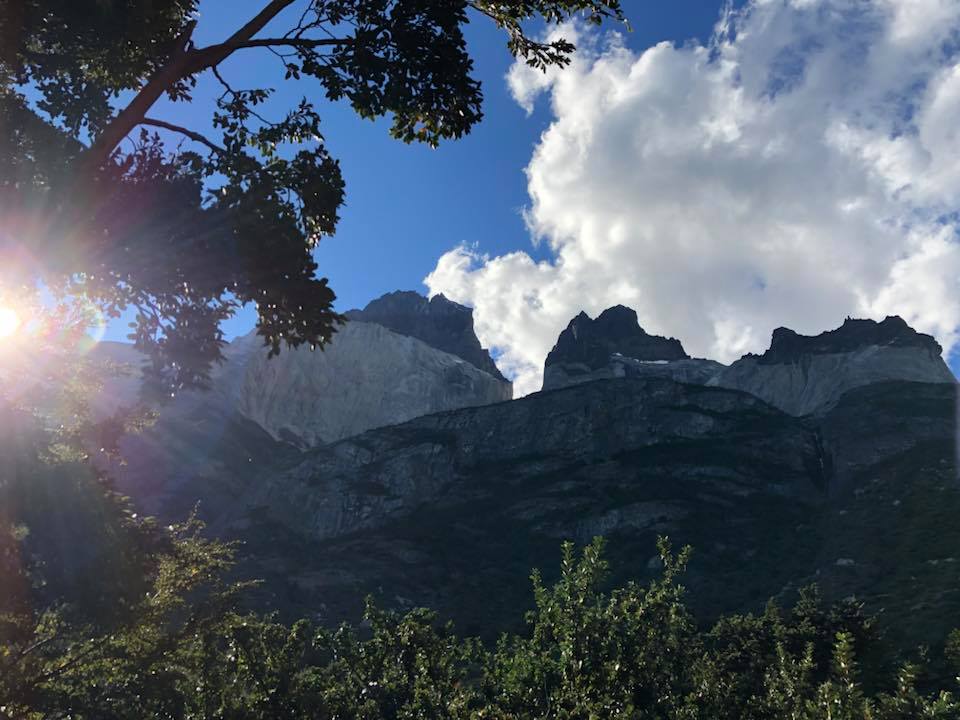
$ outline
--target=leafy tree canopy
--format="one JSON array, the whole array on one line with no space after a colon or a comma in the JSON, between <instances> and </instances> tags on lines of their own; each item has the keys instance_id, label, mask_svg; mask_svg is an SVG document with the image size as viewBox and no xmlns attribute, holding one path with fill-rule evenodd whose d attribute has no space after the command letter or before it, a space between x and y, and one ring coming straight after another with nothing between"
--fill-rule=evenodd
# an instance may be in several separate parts
<instances>
[{"instance_id":1,"label":"leafy tree canopy","mask_svg":"<svg viewBox=\"0 0 960 720\"><path fill-rule=\"evenodd\" d=\"M194 41L198 0L0 0L0 253L0 302L44 289L64 297L84 297L110 317L135 307L134 342L154 357L154 371L169 384L202 383L223 345L218 323L244 302L257 303L259 332L275 354L284 345L325 343L341 318L332 309L334 295L310 254L320 237L334 233L345 190L338 162L326 149L319 112L323 101L345 101L362 118L389 117L394 138L434 145L467 133L482 118L482 97L462 31L469 19L488 19L505 32L510 52L540 70L568 64L574 47L567 41L539 42L524 31L532 19L555 23L578 17L592 23L624 18L617 0L264 0L258 12L213 44L200 47ZM263 107L273 89L244 87L220 70L227 57L268 48L277 56L278 82L319 81L324 97L306 97L279 117L267 117ZM199 76L211 74L223 90L209 111L214 134L208 136L154 113L161 97L190 104Z\"/></svg>"}]
</instances>

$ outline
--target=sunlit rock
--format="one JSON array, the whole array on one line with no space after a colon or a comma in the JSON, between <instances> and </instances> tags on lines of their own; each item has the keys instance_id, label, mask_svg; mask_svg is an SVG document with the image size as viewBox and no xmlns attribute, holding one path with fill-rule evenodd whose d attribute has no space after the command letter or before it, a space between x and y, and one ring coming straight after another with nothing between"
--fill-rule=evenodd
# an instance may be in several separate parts
<instances>
[{"instance_id":1,"label":"sunlit rock","mask_svg":"<svg viewBox=\"0 0 960 720\"><path fill-rule=\"evenodd\" d=\"M882 321L847 319L840 328L813 336L803 336L785 328L778 328L773 334L770 348L762 355L747 355L720 372L709 384L746 391L793 415L802 415L829 408L846 392L854 388L887 381L909 381L931 383L955 383L956 379L941 356L942 349L933 337L916 332L900 317L889 317Z\"/></svg>"}]
</instances>

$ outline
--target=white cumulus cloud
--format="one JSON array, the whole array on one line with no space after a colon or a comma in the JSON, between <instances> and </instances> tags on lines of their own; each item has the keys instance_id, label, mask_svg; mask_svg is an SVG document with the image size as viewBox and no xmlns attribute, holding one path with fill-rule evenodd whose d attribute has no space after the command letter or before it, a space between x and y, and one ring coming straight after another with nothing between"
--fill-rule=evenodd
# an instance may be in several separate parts
<instances>
[{"instance_id":1,"label":"white cumulus cloud","mask_svg":"<svg viewBox=\"0 0 960 720\"><path fill-rule=\"evenodd\" d=\"M898 313L919 330L933 333L948 350L957 343L960 324L960 123L960 0L754 0L720 18L714 38L706 46L662 43L637 54L616 34L600 36L570 27L553 32L578 33L578 56L571 68L544 76L517 64L507 76L516 102L528 109L545 94L555 117L540 139L527 168L529 203L525 218L536 241L548 243L549 260L536 262L523 250L493 258L460 246L443 255L425 281L431 291L474 306L480 340L500 351L500 367L515 378L518 395L539 389L543 361L561 329L582 309L593 315L616 302L632 306L646 331L679 337L689 353L729 362L748 351L762 351L777 325L812 334L838 325L846 315L876 317Z\"/></svg>"}]
</instances>

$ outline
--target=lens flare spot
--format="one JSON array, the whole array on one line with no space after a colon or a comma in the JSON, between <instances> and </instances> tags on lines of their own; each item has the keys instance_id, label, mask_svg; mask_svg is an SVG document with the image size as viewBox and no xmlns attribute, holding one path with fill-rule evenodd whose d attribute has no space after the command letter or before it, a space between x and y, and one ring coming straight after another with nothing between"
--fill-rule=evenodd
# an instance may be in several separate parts
<instances>
[{"instance_id":1,"label":"lens flare spot","mask_svg":"<svg viewBox=\"0 0 960 720\"><path fill-rule=\"evenodd\" d=\"M10 308L6 307L0 307L0 339L9 337L16 333L21 324L21 320L17 312Z\"/></svg>"}]
</instances>

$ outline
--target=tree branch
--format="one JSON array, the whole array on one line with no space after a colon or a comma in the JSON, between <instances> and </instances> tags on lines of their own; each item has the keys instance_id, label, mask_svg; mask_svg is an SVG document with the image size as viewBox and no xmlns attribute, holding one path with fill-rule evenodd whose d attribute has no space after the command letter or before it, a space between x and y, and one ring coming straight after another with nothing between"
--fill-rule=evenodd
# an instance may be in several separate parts
<instances>
[{"instance_id":1,"label":"tree branch","mask_svg":"<svg viewBox=\"0 0 960 720\"><path fill-rule=\"evenodd\" d=\"M220 154L225 154L226 150L211 141L201 134L183 127L164 121L145 117L140 121L140 125L152 126L164 129L181 134L196 142L203 144Z\"/></svg>"},{"instance_id":2,"label":"tree branch","mask_svg":"<svg viewBox=\"0 0 960 720\"><path fill-rule=\"evenodd\" d=\"M250 39L266 26L272 19L288 6L292 4L295 0L272 0L263 10L231 36L227 43L236 42L242 42Z\"/></svg>"},{"instance_id":3,"label":"tree branch","mask_svg":"<svg viewBox=\"0 0 960 720\"><path fill-rule=\"evenodd\" d=\"M244 43L249 41L283 10L296 0L271 0L271 2L252 19L232 35L228 40L223 43L196 50L192 52L191 72L196 72L219 64Z\"/></svg>"},{"instance_id":4,"label":"tree branch","mask_svg":"<svg viewBox=\"0 0 960 720\"><path fill-rule=\"evenodd\" d=\"M217 52L190 49L189 44L197 23L194 19L187 24L177 41L176 49L168 61L147 83L96 139L84 157L86 168L97 167L107 160L117 146L143 119L148 111L161 96L182 79L221 62L236 49L232 46L248 42L275 17L296 0L271 0L258 14L238 30L223 44L214 47Z\"/></svg>"},{"instance_id":5,"label":"tree branch","mask_svg":"<svg viewBox=\"0 0 960 720\"><path fill-rule=\"evenodd\" d=\"M238 96L238 92L227 82L219 71L218 67L215 65L210 68L213 74L220 84L224 87L226 92L221 97L221 98L229 94L235 98ZM254 110L247 108L250 114L268 126L274 127L278 124L268 120Z\"/></svg>"},{"instance_id":6,"label":"tree branch","mask_svg":"<svg viewBox=\"0 0 960 720\"><path fill-rule=\"evenodd\" d=\"M332 38L314 39L292 38L266 38L239 41L229 40L223 43L193 50L190 69L191 73L217 66L225 58L237 50L261 47L271 48L276 47L290 47L298 49L312 49L320 47L331 46L335 47L353 44L354 40L350 38Z\"/></svg>"},{"instance_id":7,"label":"tree branch","mask_svg":"<svg viewBox=\"0 0 960 720\"><path fill-rule=\"evenodd\" d=\"M95 168L101 164L108 158L119 143L138 125L152 105L172 86L183 76L190 54L187 49L197 22L193 19L185 26L184 30L178 38L174 52L166 65L156 72L134 98L103 131L95 140L85 155L84 162Z\"/></svg>"},{"instance_id":8,"label":"tree branch","mask_svg":"<svg viewBox=\"0 0 960 720\"><path fill-rule=\"evenodd\" d=\"M293 38L271 38L269 39L254 39L234 45L234 49L250 48L257 47L271 47L282 46L308 49L326 46L344 46L354 44L355 40L351 38L329 38L315 39Z\"/></svg>"}]
</instances>

